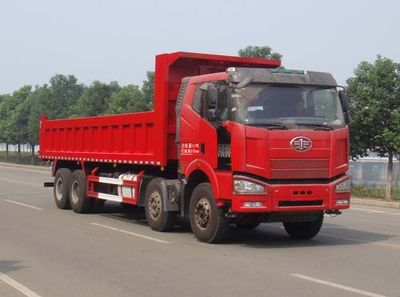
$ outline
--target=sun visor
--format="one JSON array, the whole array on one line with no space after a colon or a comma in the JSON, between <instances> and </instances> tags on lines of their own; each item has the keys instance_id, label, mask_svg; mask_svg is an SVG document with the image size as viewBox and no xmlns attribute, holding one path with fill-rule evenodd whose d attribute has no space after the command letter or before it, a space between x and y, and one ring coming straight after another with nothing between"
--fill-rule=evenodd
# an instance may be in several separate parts
<instances>
[{"instance_id":1,"label":"sun visor","mask_svg":"<svg viewBox=\"0 0 400 297\"><path fill-rule=\"evenodd\" d=\"M309 71L306 72L302 70L276 69L243 68L233 67L227 70L229 77L229 81L236 83L238 83L250 78L252 83L269 83L282 84L305 85L311 85L331 87L335 87L338 85L336 81L330 73Z\"/></svg>"}]
</instances>

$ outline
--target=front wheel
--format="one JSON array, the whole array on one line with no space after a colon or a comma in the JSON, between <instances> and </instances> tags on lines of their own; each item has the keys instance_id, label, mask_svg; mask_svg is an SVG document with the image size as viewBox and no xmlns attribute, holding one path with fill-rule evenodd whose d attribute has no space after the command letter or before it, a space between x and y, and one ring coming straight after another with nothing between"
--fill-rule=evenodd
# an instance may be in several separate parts
<instances>
[{"instance_id":1,"label":"front wheel","mask_svg":"<svg viewBox=\"0 0 400 297\"><path fill-rule=\"evenodd\" d=\"M190 222L192 230L196 238L201 242L216 243L223 241L228 233L229 226L229 222L225 215L226 215L224 209L217 207L210 183L201 183L193 191L190 201Z\"/></svg>"},{"instance_id":2,"label":"front wheel","mask_svg":"<svg viewBox=\"0 0 400 297\"><path fill-rule=\"evenodd\" d=\"M323 220L323 213L321 213L316 216L315 220L311 221L301 222L283 222L284 227L287 233L291 238L296 239L310 239L316 236L319 232L322 226Z\"/></svg>"}]
</instances>

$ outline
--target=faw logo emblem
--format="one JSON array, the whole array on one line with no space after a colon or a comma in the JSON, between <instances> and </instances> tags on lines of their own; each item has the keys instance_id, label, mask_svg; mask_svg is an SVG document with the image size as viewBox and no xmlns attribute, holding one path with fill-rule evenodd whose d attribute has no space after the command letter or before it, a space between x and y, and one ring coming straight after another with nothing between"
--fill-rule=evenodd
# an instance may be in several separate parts
<instances>
[{"instance_id":1,"label":"faw logo emblem","mask_svg":"<svg viewBox=\"0 0 400 297\"><path fill-rule=\"evenodd\" d=\"M300 152L304 152L309 151L312 147L312 140L306 137L300 136L292 139L290 142L291 147L296 151Z\"/></svg>"}]
</instances>

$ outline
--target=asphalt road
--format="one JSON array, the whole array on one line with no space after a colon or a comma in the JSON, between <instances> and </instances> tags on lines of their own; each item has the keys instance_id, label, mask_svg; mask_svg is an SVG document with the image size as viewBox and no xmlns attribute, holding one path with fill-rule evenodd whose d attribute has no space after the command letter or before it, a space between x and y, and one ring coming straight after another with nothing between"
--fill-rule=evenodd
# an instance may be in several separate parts
<instances>
[{"instance_id":1,"label":"asphalt road","mask_svg":"<svg viewBox=\"0 0 400 297\"><path fill-rule=\"evenodd\" d=\"M233 230L229 241L225 244L211 245L198 242L184 225L172 233L155 233L147 226L142 213L136 210L124 210L117 204L107 204L101 213L82 215L56 209L51 190L42 187L43 182L51 179L48 171L11 167L0 165L0 296L56 297L87 296L164 296L216 296L298 296L400 296L400 210L378 208L356 205L342 215L334 218L327 216L321 233L312 241L297 241L289 239L280 224L265 224L252 231Z\"/></svg>"}]
</instances>

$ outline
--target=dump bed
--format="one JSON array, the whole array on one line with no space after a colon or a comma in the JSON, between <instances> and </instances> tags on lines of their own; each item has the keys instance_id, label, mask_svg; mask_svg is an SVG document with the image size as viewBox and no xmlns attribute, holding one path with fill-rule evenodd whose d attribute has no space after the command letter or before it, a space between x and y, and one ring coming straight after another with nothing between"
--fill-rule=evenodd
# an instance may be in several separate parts
<instances>
[{"instance_id":1,"label":"dump bed","mask_svg":"<svg viewBox=\"0 0 400 297\"><path fill-rule=\"evenodd\" d=\"M160 166L166 166L169 160L177 160L177 148L175 142L176 127L175 104L182 79L185 77L225 71L229 67L243 67L274 68L280 66L280 61L273 60L191 53L177 52L170 54L163 54L156 56L155 88L154 97L154 111L105 116L58 120L47 120L45 116L41 117L40 140L40 158L50 160L78 160L96 162L123 163L132 164L146 164Z\"/></svg>"}]
</instances>

